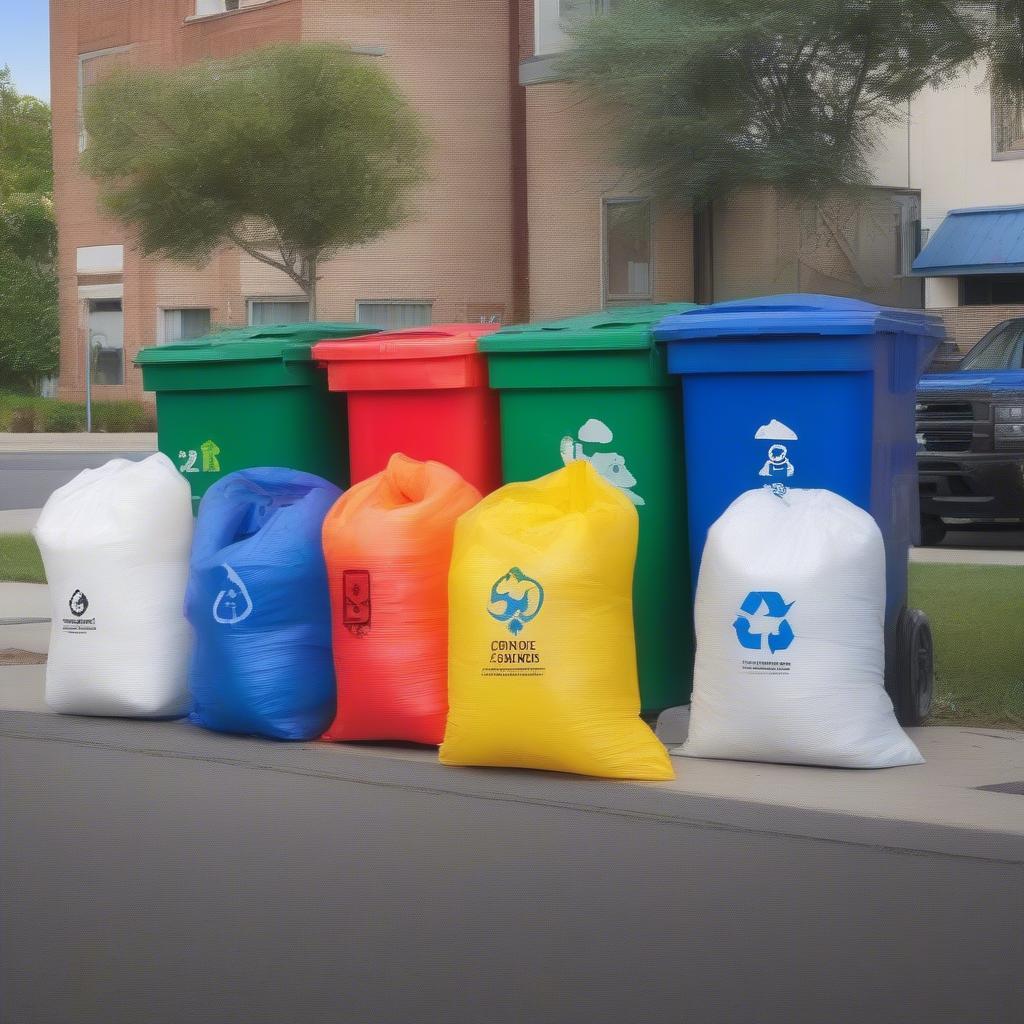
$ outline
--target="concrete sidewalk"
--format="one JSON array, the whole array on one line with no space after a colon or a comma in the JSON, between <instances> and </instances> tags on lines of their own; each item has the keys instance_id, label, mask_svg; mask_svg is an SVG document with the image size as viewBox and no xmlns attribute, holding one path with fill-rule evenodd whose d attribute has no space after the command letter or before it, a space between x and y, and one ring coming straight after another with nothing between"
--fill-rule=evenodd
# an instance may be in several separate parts
<instances>
[{"instance_id":1,"label":"concrete sidewalk","mask_svg":"<svg viewBox=\"0 0 1024 1024\"><path fill-rule=\"evenodd\" d=\"M91 452L123 452L128 451L155 452L157 448L157 435L153 433L22 433L0 432L0 453Z\"/></svg>"},{"instance_id":2,"label":"concrete sidewalk","mask_svg":"<svg viewBox=\"0 0 1024 1024\"><path fill-rule=\"evenodd\" d=\"M9 509L0 511L0 534L12 533L28 533L33 529L38 519L41 509Z\"/></svg>"},{"instance_id":3,"label":"concrete sidewalk","mask_svg":"<svg viewBox=\"0 0 1024 1024\"><path fill-rule=\"evenodd\" d=\"M1024 795L983 789L989 786L1024 786L1024 732L948 727L928 727L909 731L927 759L924 765L878 771L858 771L783 765L672 758L678 776L673 782L651 785L592 783L627 806L650 799L641 793L658 793L658 807L671 807L673 800L707 799L742 806L776 824L794 814L809 828L819 815L846 817L848 834L879 837L898 847L906 830L931 837L923 848L936 851L988 849L987 842L1009 842L1024 864ZM230 743L234 756L255 758L263 765L301 772L342 771L370 775L387 763L404 765L410 785L439 785L439 778L458 789L464 773L439 766L434 750L386 745L275 744L253 739L225 739L184 723L94 719L58 716L47 711L42 695L44 666L0 667L0 723L22 735L58 736L67 742L90 741L100 732L104 743L125 750L147 750L216 761L224 756L223 743ZM675 708L663 716L658 733L669 746L685 739L688 712ZM495 780L538 780L544 773L484 771L473 776Z\"/></svg>"},{"instance_id":4,"label":"concrete sidewalk","mask_svg":"<svg viewBox=\"0 0 1024 1024\"><path fill-rule=\"evenodd\" d=\"M49 645L51 609L46 585L3 581L0 585L0 649L13 649L42 654L46 653Z\"/></svg>"},{"instance_id":5,"label":"concrete sidewalk","mask_svg":"<svg viewBox=\"0 0 1024 1024\"><path fill-rule=\"evenodd\" d=\"M910 562L921 564L952 564L973 565L1024 566L1024 550L1011 549L929 547L927 548L912 548L910 552Z\"/></svg>"}]
</instances>

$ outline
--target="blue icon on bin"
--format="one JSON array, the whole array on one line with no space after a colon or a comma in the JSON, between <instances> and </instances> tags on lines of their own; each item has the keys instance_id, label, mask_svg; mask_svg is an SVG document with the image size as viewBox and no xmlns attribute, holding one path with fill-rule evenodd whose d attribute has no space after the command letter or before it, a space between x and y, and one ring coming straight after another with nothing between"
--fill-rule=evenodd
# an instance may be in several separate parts
<instances>
[{"instance_id":1,"label":"blue icon on bin","mask_svg":"<svg viewBox=\"0 0 1024 1024\"><path fill-rule=\"evenodd\" d=\"M767 645L768 651L773 654L787 649L796 637L786 617L795 602L786 603L778 592L755 592L748 593L740 607L740 612L733 624L739 643L746 649L760 651Z\"/></svg>"}]
</instances>

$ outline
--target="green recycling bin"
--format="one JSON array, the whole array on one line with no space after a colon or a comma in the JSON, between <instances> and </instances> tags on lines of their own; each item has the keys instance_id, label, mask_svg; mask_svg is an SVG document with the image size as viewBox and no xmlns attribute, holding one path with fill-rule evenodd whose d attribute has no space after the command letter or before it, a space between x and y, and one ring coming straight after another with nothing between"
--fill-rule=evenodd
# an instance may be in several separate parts
<instances>
[{"instance_id":1,"label":"green recycling bin","mask_svg":"<svg viewBox=\"0 0 1024 1024\"><path fill-rule=\"evenodd\" d=\"M302 323L230 329L200 339L142 349L134 361L142 370L144 388L156 393L158 445L190 483L194 513L207 489L226 473L257 466L278 466L315 473L344 488L348 483L348 449L344 395L328 392L326 377L310 359L310 347L321 339L359 336L377 332L378 328L350 323Z\"/></svg>"},{"instance_id":2,"label":"green recycling bin","mask_svg":"<svg viewBox=\"0 0 1024 1024\"><path fill-rule=\"evenodd\" d=\"M642 710L647 715L688 701L692 682L693 638L679 624L692 620L680 397L666 369L663 347L652 343L651 326L669 314L695 308L691 303L609 309L599 313L551 322L506 327L479 340L478 349L487 355L490 385L500 393L504 481L534 479L577 459L587 459L603 477L624 491L638 509L640 528L634 587L634 611Z\"/></svg>"}]
</instances>

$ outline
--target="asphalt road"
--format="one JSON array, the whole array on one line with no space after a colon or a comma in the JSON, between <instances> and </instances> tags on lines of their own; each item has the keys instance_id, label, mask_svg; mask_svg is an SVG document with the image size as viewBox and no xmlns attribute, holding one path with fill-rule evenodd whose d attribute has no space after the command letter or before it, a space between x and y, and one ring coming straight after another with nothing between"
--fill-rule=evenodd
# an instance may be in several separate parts
<instances>
[{"instance_id":1,"label":"asphalt road","mask_svg":"<svg viewBox=\"0 0 1024 1024\"><path fill-rule=\"evenodd\" d=\"M29 453L0 453L0 509L40 508L53 491L69 481L83 469L98 467L115 457L139 460L152 453L138 451L69 453L59 452Z\"/></svg>"},{"instance_id":2,"label":"asphalt road","mask_svg":"<svg viewBox=\"0 0 1024 1024\"><path fill-rule=\"evenodd\" d=\"M0 717L0 995L2 1024L319 1024L774 1024L941 1024L1017 1024L1024 990L1024 853L1011 857L918 848L882 833L860 839L843 818L819 814L806 828L779 809L759 808L731 820L719 801L674 795L652 788L533 774L442 769L387 756L359 757L335 746L274 744L218 737L170 724L145 726L6 713Z\"/></svg>"}]
</instances>

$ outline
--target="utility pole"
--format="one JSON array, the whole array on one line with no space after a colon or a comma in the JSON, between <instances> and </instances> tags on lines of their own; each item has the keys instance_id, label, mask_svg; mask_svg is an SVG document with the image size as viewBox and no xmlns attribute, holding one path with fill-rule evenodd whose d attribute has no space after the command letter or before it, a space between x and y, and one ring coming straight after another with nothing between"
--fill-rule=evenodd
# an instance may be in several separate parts
<instances>
[{"instance_id":1,"label":"utility pole","mask_svg":"<svg viewBox=\"0 0 1024 1024\"><path fill-rule=\"evenodd\" d=\"M93 339L93 333L90 329L88 333L85 355L85 410L86 432L91 434L92 426L91 395L91 358Z\"/></svg>"}]
</instances>

